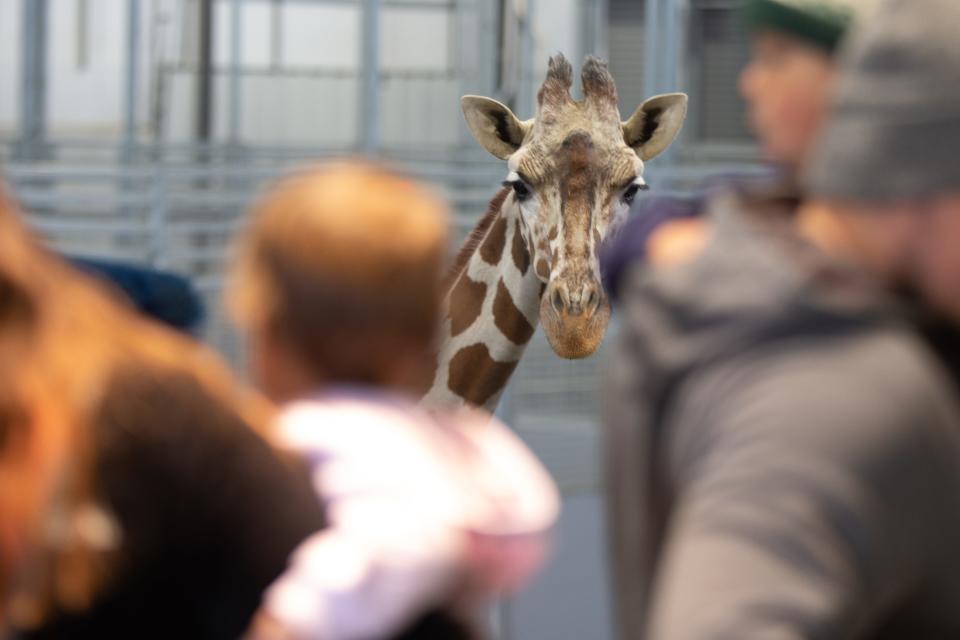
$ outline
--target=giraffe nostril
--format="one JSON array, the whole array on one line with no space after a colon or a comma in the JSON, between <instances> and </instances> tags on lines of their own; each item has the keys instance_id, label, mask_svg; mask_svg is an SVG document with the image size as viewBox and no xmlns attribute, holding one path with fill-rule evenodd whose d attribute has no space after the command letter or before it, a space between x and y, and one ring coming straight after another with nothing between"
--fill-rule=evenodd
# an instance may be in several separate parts
<instances>
[{"instance_id":1,"label":"giraffe nostril","mask_svg":"<svg viewBox=\"0 0 960 640\"><path fill-rule=\"evenodd\" d=\"M596 309L599 305L599 296L598 292L594 289L592 289L589 294L588 298L586 302L586 309L590 312Z\"/></svg>"},{"instance_id":2,"label":"giraffe nostril","mask_svg":"<svg viewBox=\"0 0 960 640\"><path fill-rule=\"evenodd\" d=\"M564 307L564 302L562 294L559 290L555 290L552 296L552 304L555 310L558 314L563 312Z\"/></svg>"}]
</instances>

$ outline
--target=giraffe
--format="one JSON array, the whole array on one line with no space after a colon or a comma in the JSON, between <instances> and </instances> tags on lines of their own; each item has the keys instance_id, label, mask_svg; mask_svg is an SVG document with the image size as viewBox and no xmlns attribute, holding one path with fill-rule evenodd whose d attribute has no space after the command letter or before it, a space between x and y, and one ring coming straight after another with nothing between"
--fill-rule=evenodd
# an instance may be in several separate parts
<instances>
[{"instance_id":1,"label":"giraffe","mask_svg":"<svg viewBox=\"0 0 960 640\"><path fill-rule=\"evenodd\" d=\"M687 95L679 93L660 95L644 101L625 123L620 120L616 85L604 62L589 56L582 69L583 101L574 101L570 94L574 69L561 53L550 59L546 78L539 91L536 117L522 122L505 105L486 97L464 96L460 103L471 133L485 150L507 163L507 178L461 249L448 276L441 339L433 383L423 400L429 404L474 404L492 411L540 322L555 354L567 359L591 356L602 341L611 312L599 279L598 249L602 241L622 223L637 193L648 188L643 178L644 162L663 152L678 134L686 114Z\"/></svg>"}]
</instances>

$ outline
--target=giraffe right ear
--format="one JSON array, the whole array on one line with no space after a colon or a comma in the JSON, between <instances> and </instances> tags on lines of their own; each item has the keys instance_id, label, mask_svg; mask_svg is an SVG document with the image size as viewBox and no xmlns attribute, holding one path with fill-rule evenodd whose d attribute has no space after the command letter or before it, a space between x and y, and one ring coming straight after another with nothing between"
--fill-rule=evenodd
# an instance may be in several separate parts
<instances>
[{"instance_id":1,"label":"giraffe right ear","mask_svg":"<svg viewBox=\"0 0 960 640\"><path fill-rule=\"evenodd\" d=\"M623 139L637 154L645 162L655 157L665 150L673 141L681 129L687 112L688 96L682 93L670 93L649 98L641 104L629 119L622 123Z\"/></svg>"},{"instance_id":2,"label":"giraffe right ear","mask_svg":"<svg viewBox=\"0 0 960 640\"><path fill-rule=\"evenodd\" d=\"M468 95L461 98L461 107L470 131L483 148L498 158L506 160L518 150L534 120L524 122L519 120L508 107L495 100L485 97Z\"/></svg>"}]
</instances>

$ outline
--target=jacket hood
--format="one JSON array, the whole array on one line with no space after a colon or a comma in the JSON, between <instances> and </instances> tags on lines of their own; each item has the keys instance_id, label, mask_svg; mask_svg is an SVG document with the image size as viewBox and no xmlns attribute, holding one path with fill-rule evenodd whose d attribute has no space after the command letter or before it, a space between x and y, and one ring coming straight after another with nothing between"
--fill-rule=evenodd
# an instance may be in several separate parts
<instances>
[{"instance_id":1,"label":"jacket hood","mask_svg":"<svg viewBox=\"0 0 960 640\"><path fill-rule=\"evenodd\" d=\"M816 332L819 339L891 321L892 301L872 279L850 265L836 261L793 233L782 205L772 202L747 202L742 195L726 194L711 199L706 214L711 224L711 237L703 251L688 263L660 268L641 264L632 264L620 282L620 321L627 329L623 334L645 361L647 375L681 373L707 360L728 356L760 343Z\"/></svg>"}]
</instances>

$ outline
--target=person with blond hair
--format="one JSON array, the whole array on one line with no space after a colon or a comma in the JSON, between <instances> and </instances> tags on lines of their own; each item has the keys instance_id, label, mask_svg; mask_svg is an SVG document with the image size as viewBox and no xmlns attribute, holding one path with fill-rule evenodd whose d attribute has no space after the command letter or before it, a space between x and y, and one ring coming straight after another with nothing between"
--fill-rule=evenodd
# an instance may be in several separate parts
<instances>
[{"instance_id":1,"label":"person with blond hair","mask_svg":"<svg viewBox=\"0 0 960 640\"><path fill-rule=\"evenodd\" d=\"M95 281L75 271L38 244L8 200L0 198L0 589L3 624L22 638L235 638L245 629L257 607L263 589L281 573L291 549L324 524L302 470L274 451L265 439L268 405L237 383L214 354L182 336L143 319Z\"/></svg>"},{"instance_id":2,"label":"person with blond hair","mask_svg":"<svg viewBox=\"0 0 960 640\"><path fill-rule=\"evenodd\" d=\"M540 566L558 509L557 493L549 477L525 446L499 422L476 411L430 412L416 403L418 395L432 380L441 298L441 273L447 249L447 214L442 202L420 185L380 167L354 162L328 165L287 178L269 192L255 210L235 264L231 298L236 317L247 335L254 377L283 408L276 425L283 441L310 460L318 499L330 524L299 546L286 573L268 590L253 638L285 637L342 640L377 638L477 638L483 608L496 594L519 588Z\"/></svg>"}]
</instances>

